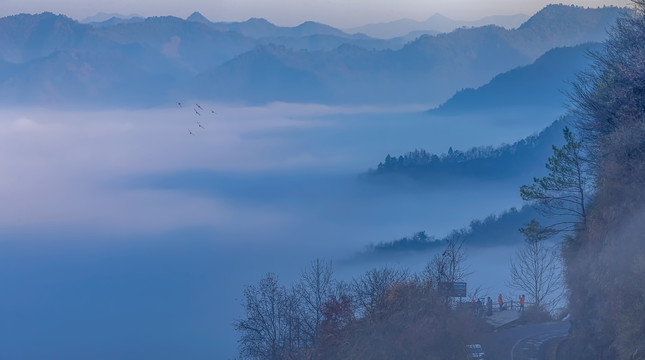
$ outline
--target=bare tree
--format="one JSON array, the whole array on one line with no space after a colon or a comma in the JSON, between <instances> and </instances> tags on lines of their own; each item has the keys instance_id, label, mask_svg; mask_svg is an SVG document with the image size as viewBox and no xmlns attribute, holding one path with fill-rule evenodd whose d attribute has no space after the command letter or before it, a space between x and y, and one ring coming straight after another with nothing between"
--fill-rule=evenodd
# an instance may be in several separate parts
<instances>
[{"instance_id":1,"label":"bare tree","mask_svg":"<svg viewBox=\"0 0 645 360\"><path fill-rule=\"evenodd\" d=\"M299 292L296 288L289 288L286 293L285 302L283 307L286 326L284 330L282 350L282 359L289 360L308 359L312 350L311 341L307 329L307 325L304 318L305 310L303 306Z\"/></svg>"},{"instance_id":2,"label":"bare tree","mask_svg":"<svg viewBox=\"0 0 645 360\"><path fill-rule=\"evenodd\" d=\"M436 254L431 261L429 261L424 270L424 276L431 284L435 289L439 282L452 282L463 281L469 274L464 267L465 262L467 258L463 247L464 243L464 238L458 233L453 233L446 239L446 247L441 254Z\"/></svg>"},{"instance_id":3,"label":"bare tree","mask_svg":"<svg viewBox=\"0 0 645 360\"><path fill-rule=\"evenodd\" d=\"M526 293L529 297L529 301L534 303L536 307L550 312L560 299L563 293L562 264L558 251L543 241L540 241L533 238L526 241L525 246L517 251L515 260L510 260L510 280L507 285L516 290Z\"/></svg>"},{"instance_id":4,"label":"bare tree","mask_svg":"<svg viewBox=\"0 0 645 360\"><path fill-rule=\"evenodd\" d=\"M357 310L361 311L366 315L373 315L378 309L383 307L385 294L394 284L406 281L409 276L407 271L386 266L379 269L373 269L368 271L360 277L354 279L352 284L353 298L356 303Z\"/></svg>"},{"instance_id":5,"label":"bare tree","mask_svg":"<svg viewBox=\"0 0 645 360\"><path fill-rule=\"evenodd\" d=\"M333 277L333 267L331 262L324 262L319 259L315 259L311 264L309 268L302 272L300 281L296 286L296 290L301 304L302 312L301 317L304 335L309 346L315 346L316 340L318 336L319 327L323 319L323 307L330 297L335 294L337 283Z\"/></svg>"},{"instance_id":6,"label":"bare tree","mask_svg":"<svg viewBox=\"0 0 645 360\"><path fill-rule=\"evenodd\" d=\"M269 273L256 285L250 285L244 291L244 300L243 304L246 310L246 318L234 321L235 330L242 334L239 340L240 350L240 356L244 358L276 360L285 358L285 354L293 353L294 344L297 344L297 319L294 315L298 313L294 296L288 292L286 288L279 284L278 278L274 273Z\"/></svg>"}]
</instances>

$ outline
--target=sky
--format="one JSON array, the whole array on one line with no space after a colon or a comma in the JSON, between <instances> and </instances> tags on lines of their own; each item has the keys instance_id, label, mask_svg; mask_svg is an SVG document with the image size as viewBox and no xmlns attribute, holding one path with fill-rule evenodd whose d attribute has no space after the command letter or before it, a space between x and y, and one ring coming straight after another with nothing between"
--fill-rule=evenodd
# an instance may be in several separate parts
<instances>
[{"instance_id":1,"label":"sky","mask_svg":"<svg viewBox=\"0 0 645 360\"><path fill-rule=\"evenodd\" d=\"M533 14L554 1L544 0L453 0L449 1L425 0L283 0L276 1L256 0L186 0L182 1L172 0L2 0L0 4L0 16L7 16L22 13L38 13L46 11L63 14L81 20L99 13L117 13L125 15L136 14L142 16L161 16L170 15L184 18L197 10L212 21L243 21L253 17L260 17L282 26L294 26L306 21L315 21L341 28L345 28L406 18L422 21L436 13L458 20L473 20L490 15ZM626 0L574 0L561 3L589 7L596 7L606 5L627 6L631 3Z\"/></svg>"}]
</instances>

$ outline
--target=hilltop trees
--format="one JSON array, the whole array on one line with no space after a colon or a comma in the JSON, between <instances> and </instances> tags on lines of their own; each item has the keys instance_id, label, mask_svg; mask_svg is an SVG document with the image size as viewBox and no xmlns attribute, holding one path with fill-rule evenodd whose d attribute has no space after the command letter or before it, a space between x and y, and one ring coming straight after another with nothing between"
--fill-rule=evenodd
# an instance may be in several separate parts
<instances>
[{"instance_id":1,"label":"hilltop trees","mask_svg":"<svg viewBox=\"0 0 645 360\"><path fill-rule=\"evenodd\" d=\"M241 335L239 342L240 346L240 355L245 358L258 359L279 359L290 358L295 359L304 358L315 347L318 336L319 328L323 320L325 305L329 298L336 295L337 283L333 277L332 263L316 259L310 266L302 272L300 281L290 288L280 285L278 277L274 273L269 273L256 284L245 287L243 304L246 310L246 317L235 321L234 327Z\"/></svg>"},{"instance_id":2,"label":"hilltop trees","mask_svg":"<svg viewBox=\"0 0 645 360\"><path fill-rule=\"evenodd\" d=\"M388 290L392 288L395 284L405 282L410 275L404 270L386 266L381 268L368 270L364 275L354 279L352 286L354 301L359 311L363 314L370 315L374 315L378 310L383 309L385 300L385 295Z\"/></svg>"},{"instance_id":3,"label":"hilltop trees","mask_svg":"<svg viewBox=\"0 0 645 360\"><path fill-rule=\"evenodd\" d=\"M408 358L448 359L461 357L463 346L480 330L481 320L469 311L455 311L442 295L420 276L399 268L385 267L371 269L347 284L334 280L332 263L316 260L302 274L301 279L289 287L281 285L276 274L269 273L256 284L245 287L242 303L245 309L245 315L234 323L235 329L240 333L239 346L241 358L274 360L281 359L341 359Z\"/></svg>"},{"instance_id":4,"label":"hilltop trees","mask_svg":"<svg viewBox=\"0 0 645 360\"><path fill-rule=\"evenodd\" d=\"M463 348L479 329L481 319L477 319L468 311L454 311L445 303L440 295L426 286L416 278L412 277L394 284L382 295L382 299L372 313L354 320L336 333L335 342L317 349L317 359L463 359Z\"/></svg>"}]
</instances>

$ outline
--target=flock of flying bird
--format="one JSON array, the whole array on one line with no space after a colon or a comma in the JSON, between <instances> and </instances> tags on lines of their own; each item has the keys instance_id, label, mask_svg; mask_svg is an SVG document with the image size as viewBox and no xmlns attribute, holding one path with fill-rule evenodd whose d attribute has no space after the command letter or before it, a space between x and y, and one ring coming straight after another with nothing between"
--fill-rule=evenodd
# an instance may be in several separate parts
<instances>
[{"instance_id":1,"label":"flock of flying bird","mask_svg":"<svg viewBox=\"0 0 645 360\"><path fill-rule=\"evenodd\" d=\"M196 115L197 116L201 117L203 112L205 114L205 110L197 103L196 103L194 108L193 109ZM207 129L201 124L199 120L196 120L196 122L197 126L203 130ZM184 107L182 103L183 102L177 101L176 103L180 109ZM188 134L193 136L195 135L192 130L188 127ZM218 115L217 114L213 109L209 109L212 116Z\"/></svg>"}]
</instances>

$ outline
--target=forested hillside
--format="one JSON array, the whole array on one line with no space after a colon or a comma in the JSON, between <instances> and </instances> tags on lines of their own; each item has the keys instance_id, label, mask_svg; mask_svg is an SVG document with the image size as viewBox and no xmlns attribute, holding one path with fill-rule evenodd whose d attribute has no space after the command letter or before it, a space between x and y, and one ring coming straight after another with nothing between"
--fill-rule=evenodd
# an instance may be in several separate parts
<instances>
[{"instance_id":1,"label":"forested hillside","mask_svg":"<svg viewBox=\"0 0 645 360\"><path fill-rule=\"evenodd\" d=\"M365 255L379 254L386 255L396 252L407 251L424 251L440 249L448 242L454 239L461 239L466 246L476 247L516 245L522 243L523 237L519 231L513 231L521 228L533 218L540 217L532 207L525 206L520 209L513 208L498 215L494 214L487 217L482 220L478 219L471 221L468 226L462 229L454 230L444 238L439 239L422 231L416 233L411 236L391 241L369 245Z\"/></svg>"},{"instance_id":2,"label":"forested hillside","mask_svg":"<svg viewBox=\"0 0 645 360\"><path fill-rule=\"evenodd\" d=\"M383 162L379 163L376 169L370 169L367 173L368 178L388 178L384 175L401 175L422 180L426 182L438 182L456 178L487 179L503 179L521 175L532 175L543 172L544 163L552 151L552 145L560 145L563 141L561 133L568 118L561 118L536 135L532 135L514 143L495 147L477 147L464 151L456 150L449 148L447 153L439 154L432 154L422 149L418 149L403 155L395 156L387 155Z\"/></svg>"},{"instance_id":3,"label":"forested hillside","mask_svg":"<svg viewBox=\"0 0 645 360\"><path fill-rule=\"evenodd\" d=\"M596 185L595 194L584 223L567 243L565 254L572 320L572 336L562 352L580 359L645 359L645 235L645 2L637 1L638 15L620 20L602 50L596 54L594 66L580 77L573 100L581 120L577 126L588 149L588 154Z\"/></svg>"}]
</instances>

